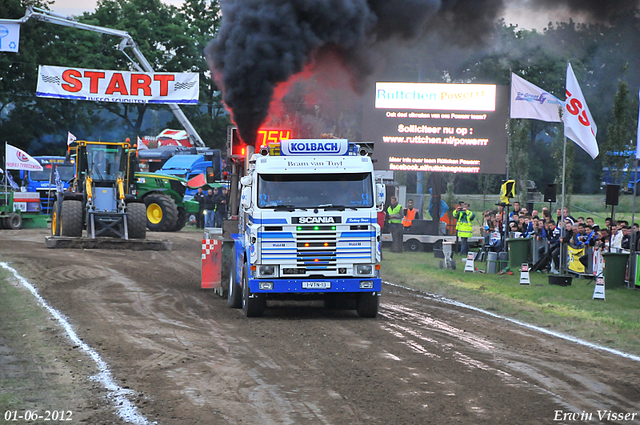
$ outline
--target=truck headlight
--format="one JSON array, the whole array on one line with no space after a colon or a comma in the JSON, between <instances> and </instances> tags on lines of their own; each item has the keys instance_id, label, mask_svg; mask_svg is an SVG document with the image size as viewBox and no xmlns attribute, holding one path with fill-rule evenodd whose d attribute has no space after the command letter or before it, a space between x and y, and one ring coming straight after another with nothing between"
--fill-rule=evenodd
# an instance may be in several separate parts
<instances>
[{"instance_id":1,"label":"truck headlight","mask_svg":"<svg viewBox=\"0 0 640 425\"><path fill-rule=\"evenodd\" d=\"M258 276L256 277L277 277L278 271L278 266L276 265L260 265L258 266L257 267L257 272Z\"/></svg>"},{"instance_id":2,"label":"truck headlight","mask_svg":"<svg viewBox=\"0 0 640 425\"><path fill-rule=\"evenodd\" d=\"M356 265L355 267L356 271L356 275L364 275L368 276L372 275L373 269L373 265L371 264L363 264L361 265Z\"/></svg>"}]
</instances>

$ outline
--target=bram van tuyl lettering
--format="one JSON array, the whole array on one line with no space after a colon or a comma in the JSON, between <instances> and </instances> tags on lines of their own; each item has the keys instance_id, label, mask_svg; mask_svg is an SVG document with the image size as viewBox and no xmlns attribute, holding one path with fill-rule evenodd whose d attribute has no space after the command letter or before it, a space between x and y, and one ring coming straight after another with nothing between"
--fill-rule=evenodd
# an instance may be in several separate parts
<instances>
[{"instance_id":1,"label":"bram van tuyl lettering","mask_svg":"<svg viewBox=\"0 0 640 425\"><path fill-rule=\"evenodd\" d=\"M634 421L638 418L639 412L616 412L609 410L598 410L595 412L588 412L584 411L580 412L565 412L561 410L554 410L554 421L561 421L584 422L597 420L601 421L605 420L610 421Z\"/></svg>"}]
</instances>

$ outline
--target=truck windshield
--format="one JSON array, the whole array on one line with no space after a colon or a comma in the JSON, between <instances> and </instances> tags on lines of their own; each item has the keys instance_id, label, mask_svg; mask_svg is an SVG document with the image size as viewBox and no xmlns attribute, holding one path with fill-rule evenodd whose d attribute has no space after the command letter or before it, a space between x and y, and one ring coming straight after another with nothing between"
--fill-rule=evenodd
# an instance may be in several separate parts
<instances>
[{"instance_id":1,"label":"truck windshield","mask_svg":"<svg viewBox=\"0 0 640 425\"><path fill-rule=\"evenodd\" d=\"M52 166L53 167L57 165L49 165L51 164L43 166L43 171L30 171L29 174L30 180L35 181L48 181L53 178L51 175ZM57 166L61 181L68 181L74 178L74 164L68 164L64 165L58 164Z\"/></svg>"},{"instance_id":2,"label":"truck windshield","mask_svg":"<svg viewBox=\"0 0 640 425\"><path fill-rule=\"evenodd\" d=\"M258 208L272 208L283 205L294 208L338 207L355 208L373 207L373 187L371 173L350 173L348 174L260 174L258 180Z\"/></svg>"}]
</instances>

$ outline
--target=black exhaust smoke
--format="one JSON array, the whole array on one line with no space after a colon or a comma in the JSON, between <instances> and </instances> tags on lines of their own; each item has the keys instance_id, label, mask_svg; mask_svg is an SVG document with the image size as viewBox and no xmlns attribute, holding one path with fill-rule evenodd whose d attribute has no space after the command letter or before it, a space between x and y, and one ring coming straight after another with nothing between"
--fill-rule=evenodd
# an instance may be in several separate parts
<instances>
[{"instance_id":1,"label":"black exhaust smoke","mask_svg":"<svg viewBox=\"0 0 640 425\"><path fill-rule=\"evenodd\" d=\"M494 29L493 22L503 8L503 0L227 0L222 3L223 20L218 35L207 47L205 51L212 74L223 91L223 100L231 110L241 137L246 143L254 144L258 129L267 117L275 86L288 80L291 76L301 72L314 53L326 48L339 55L343 66L350 75L354 90L364 87L363 80L375 70L372 51L377 45L391 39L412 40L426 31L435 31L449 35L443 38L454 44L476 43ZM624 0L603 1L593 0L539 0L534 4L565 5L595 16L602 16L602 8L605 2L611 11L638 1Z\"/></svg>"}]
</instances>

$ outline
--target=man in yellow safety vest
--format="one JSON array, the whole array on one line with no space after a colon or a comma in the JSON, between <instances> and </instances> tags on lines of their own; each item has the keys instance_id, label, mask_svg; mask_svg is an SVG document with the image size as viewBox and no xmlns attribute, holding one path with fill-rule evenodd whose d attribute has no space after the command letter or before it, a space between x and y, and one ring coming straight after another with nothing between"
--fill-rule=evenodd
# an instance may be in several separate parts
<instances>
[{"instance_id":1,"label":"man in yellow safety vest","mask_svg":"<svg viewBox=\"0 0 640 425\"><path fill-rule=\"evenodd\" d=\"M469 210L469 204L460 202L453 214L453 216L457 221L456 225L457 235L461 240L460 253L464 256L466 256L469 250L468 238L472 236L473 229L472 228L472 222L475 218L475 214Z\"/></svg>"},{"instance_id":2,"label":"man in yellow safety vest","mask_svg":"<svg viewBox=\"0 0 640 425\"><path fill-rule=\"evenodd\" d=\"M392 238L392 243L391 252L403 253L403 228L402 223L403 211L402 206L398 204L396 197L391 197L389 206L387 209L387 218Z\"/></svg>"}]
</instances>

